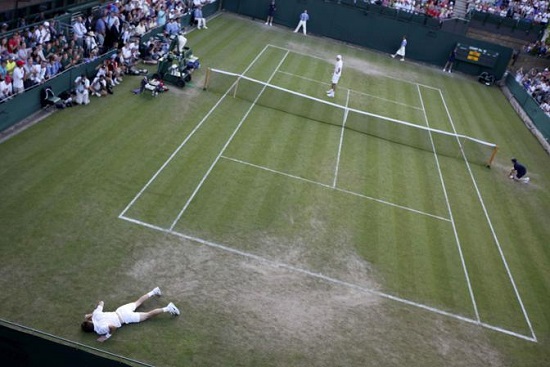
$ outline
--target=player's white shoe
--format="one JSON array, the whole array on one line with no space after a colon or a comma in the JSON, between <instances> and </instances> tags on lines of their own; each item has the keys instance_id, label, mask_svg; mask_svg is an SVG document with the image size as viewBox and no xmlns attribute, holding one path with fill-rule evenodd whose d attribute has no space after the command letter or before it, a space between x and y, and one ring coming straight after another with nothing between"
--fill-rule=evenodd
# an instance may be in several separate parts
<instances>
[{"instance_id":1,"label":"player's white shoe","mask_svg":"<svg viewBox=\"0 0 550 367\"><path fill-rule=\"evenodd\" d=\"M180 312L178 308L171 302L167 305L167 309L170 314L174 316L179 316L180 314Z\"/></svg>"},{"instance_id":2,"label":"player's white shoe","mask_svg":"<svg viewBox=\"0 0 550 367\"><path fill-rule=\"evenodd\" d=\"M393 58L395 58L395 55L393 54L390 56Z\"/></svg>"},{"instance_id":3,"label":"player's white shoe","mask_svg":"<svg viewBox=\"0 0 550 367\"><path fill-rule=\"evenodd\" d=\"M327 96L331 98L334 98L335 94L333 91L332 93L328 93Z\"/></svg>"},{"instance_id":4,"label":"player's white shoe","mask_svg":"<svg viewBox=\"0 0 550 367\"><path fill-rule=\"evenodd\" d=\"M154 295L159 296L163 295L162 294L162 293L159 287L155 287L152 291Z\"/></svg>"}]
</instances>

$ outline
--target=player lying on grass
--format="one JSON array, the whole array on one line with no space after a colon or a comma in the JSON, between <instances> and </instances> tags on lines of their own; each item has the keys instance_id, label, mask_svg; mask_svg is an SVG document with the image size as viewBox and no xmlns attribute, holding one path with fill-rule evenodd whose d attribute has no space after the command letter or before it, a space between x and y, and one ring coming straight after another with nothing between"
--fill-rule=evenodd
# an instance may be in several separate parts
<instances>
[{"instance_id":1,"label":"player lying on grass","mask_svg":"<svg viewBox=\"0 0 550 367\"><path fill-rule=\"evenodd\" d=\"M527 170L525 166L518 162L516 158L512 158L511 160L513 164L513 168L511 170L509 174L509 177L515 180L521 181L524 182L529 182L529 177L526 177Z\"/></svg>"},{"instance_id":2,"label":"player lying on grass","mask_svg":"<svg viewBox=\"0 0 550 367\"><path fill-rule=\"evenodd\" d=\"M162 313L169 313L172 315L177 316L181 313L176 306L172 303L163 308L157 308L147 312L134 312L146 300L153 296L161 296L161 290L157 287L144 295L134 302L121 306L114 312L103 312L104 302L100 301L93 313L85 315L85 320L81 325L82 330L86 332L96 332L100 337L96 340L103 342L111 337L115 330L121 327L125 324L134 323L138 323L149 319Z\"/></svg>"}]
</instances>

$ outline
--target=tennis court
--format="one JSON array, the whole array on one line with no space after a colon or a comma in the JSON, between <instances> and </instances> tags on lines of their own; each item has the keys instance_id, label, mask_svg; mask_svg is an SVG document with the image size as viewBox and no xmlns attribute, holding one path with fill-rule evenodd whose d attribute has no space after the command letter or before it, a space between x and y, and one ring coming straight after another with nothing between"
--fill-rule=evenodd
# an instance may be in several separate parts
<instances>
[{"instance_id":1,"label":"tennis court","mask_svg":"<svg viewBox=\"0 0 550 367\"><path fill-rule=\"evenodd\" d=\"M488 88L461 74L454 74L321 38L306 36L223 12L209 23L209 30L189 33L189 42L202 64L189 86L155 97L131 94L141 80L128 76L111 97L94 99L89 107L65 108L0 145L0 231L2 235L2 320L57 341L139 366L364 366L366 360L381 366L540 366L548 355L549 254L547 250L549 193L547 157L497 88ZM179 318L160 317L143 324L121 328L107 343L98 344L93 335L80 332L81 318L102 298L109 310L156 286L162 287L163 297L151 300L145 309L173 302L183 311ZM531 184L518 185L507 178L512 154L527 163ZM336 54L343 54L344 70L334 99L326 96ZM495 149L499 148L490 169L485 166Z\"/></svg>"},{"instance_id":2,"label":"tennis court","mask_svg":"<svg viewBox=\"0 0 550 367\"><path fill-rule=\"evenodd\" d=\"M389 82L407 98L378 97L365 90L353 90L342 86L337 101L327 103L307 96L321 96L327 84L310 76L292 74L293 65L306 62L311 65L327 62L268 44L241 75L212 73L207 91L220 91L218 101L121 214L121 218L245 256L352 287L416 307L529 340L536 340L511 273L506 273L506 259L500 279L513 287L502 296L510 299L501 306L526 317L524 324L498 320L496 326L484 320L478 308L461 242L460 220L453 217L454 207L465 204L452 201L452 188L447 189L445 172L462 172L460 185L476 186L469 162L462 156L458 141L444 136L439 142L432 134L411 125L454 129L439 88L396 80ZM357 252L366 264L374 265L374 274L349 274L349 264L339 258L339 251L347 253ZM358 114L355 109L395 120L411 118L410 125L399 124L386 128L393 120L378 122L379 127L363 132L360 126L369 117ZM419 141L416 130L430 138L432 150ZM407 189L408 185L430 192L430 198ZM355 129L345 126L351 114L355 115ZM384 249L393 248L398 258L384 256ZM468 200L484 205L481 195L472 195ZM491 147L476 153L490 158ZM479 229L492 226L488 216ZM273 85L296 92L300 95L279 89L267 88ZM383 284L373 283L373 278L385 279ZM380 218L393 218L389 223L380 222ZM491 241L499 246L495 233ZM403 135L397 144L395 135ZM159 193L164 193L164 200L159 200Z\"/></svg>"}]
</instances>

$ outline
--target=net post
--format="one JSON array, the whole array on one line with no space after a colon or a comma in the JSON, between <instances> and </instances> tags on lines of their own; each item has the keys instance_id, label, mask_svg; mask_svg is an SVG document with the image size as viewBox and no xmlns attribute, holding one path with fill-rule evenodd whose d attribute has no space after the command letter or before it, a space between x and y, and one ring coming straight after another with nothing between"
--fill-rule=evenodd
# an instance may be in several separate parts
<instances>
[{"instance_id":1,"label":"net post","mask_svg":"<svg viewBox=\"0 0 550 367\"><path fill-rule=\"evenodd\" d=\"M498 146L494 145L496 146L494 147L488 162L487 162L486 166L489 168L490 168L498 151Z\"/></svg>"},{"instance_id":2,"label":"net post","mask_svg":"<svg viewBox=\"0 0 550 367\"><path fill-rule=\"evenodd\" d=\"M210 79L211 73L211 69L209 66L206 71L206 74L203 87L203 90L206 90L208 87Z\"/></svg>"}]
</instances>

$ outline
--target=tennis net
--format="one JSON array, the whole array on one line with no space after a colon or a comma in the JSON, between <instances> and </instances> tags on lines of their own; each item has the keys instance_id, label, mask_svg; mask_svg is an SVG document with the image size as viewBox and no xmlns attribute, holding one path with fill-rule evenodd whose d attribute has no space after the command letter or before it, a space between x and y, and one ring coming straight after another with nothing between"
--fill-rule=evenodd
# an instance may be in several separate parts
<instances>
[{"instance_id":1,"label":"tennis net","mask_svg":"<svg viewBox=\"0 0 550 367\"><path fill-rule=\"evenodd\" d=\"M459 158L463 155L471 163L490 166L494 160L498 147L494 144L467 136L431 128L347 107L254 79L243 75L216 69L208 69L205 80L204 89L215 93L219 93L252 102L258 105L324 123L334 125L389 141L446 156Z\"/></svg>"}]
</instances>

